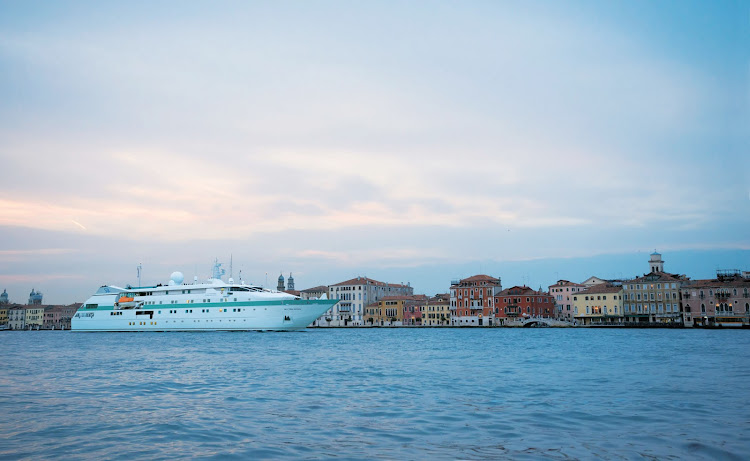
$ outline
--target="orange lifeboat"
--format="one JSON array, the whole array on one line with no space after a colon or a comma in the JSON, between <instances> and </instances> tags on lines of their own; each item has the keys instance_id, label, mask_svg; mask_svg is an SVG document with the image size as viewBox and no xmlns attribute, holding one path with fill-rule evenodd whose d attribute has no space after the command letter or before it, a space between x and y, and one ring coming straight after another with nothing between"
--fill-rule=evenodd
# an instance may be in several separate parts
<instances>
[{"instance_id":1,"label":"orange lifeboat","mask_svg":"<svg viewBox=\"0 0 750 461\"><path fill-rule=\"evenodd\" d=\"M115 303L117 307L125 309L133 308L137 308L143 302L136 302L133 296L123 295L119 298L118 303Z\"/></svg>"}]
</instances>

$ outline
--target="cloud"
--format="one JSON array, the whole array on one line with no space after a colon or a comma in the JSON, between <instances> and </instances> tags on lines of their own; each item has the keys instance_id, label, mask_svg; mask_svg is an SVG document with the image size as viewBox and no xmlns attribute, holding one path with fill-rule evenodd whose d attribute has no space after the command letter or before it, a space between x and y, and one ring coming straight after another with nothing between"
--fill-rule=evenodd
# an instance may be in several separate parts
<instances>
[{"instance_id":1,"label":"cloud","mask_svg":"<svg viewBox=\"0 0 750 461\"><path fill-rule=\"evenodd\" d=\"M133 259L157 252L166 263L192 263L241 246L258 248L253 256L268 266L328 260L330 266L315 266L317 273L336 271L335 264L406 267L445 260L512 259L631 250L659 242L698 246L747 244L743 231L750 222L745 156L749 110L737 94L745 94L743 44L731 28L697 29L705 9L736 17L736 6L707 4L686 12L680 22L657 5L640 6L630 16L616 14L622 7L594 3L570 6L488 3L393 6L385 4L309 4L284 9L275 4L219 4L215 6L161 4L150 7L146 16L139 4L58 7L54 22L32 7L1 8L0 67L0 158L4 174L0 200L0 228L25 228L6 248L72 248L78 261L103 265L92 254L113 248L129 247ZM5 254L5 258L43 258L56 265L59 254ZM32 233L51 240L34 242Z\"/></svg>"}]
</instances>

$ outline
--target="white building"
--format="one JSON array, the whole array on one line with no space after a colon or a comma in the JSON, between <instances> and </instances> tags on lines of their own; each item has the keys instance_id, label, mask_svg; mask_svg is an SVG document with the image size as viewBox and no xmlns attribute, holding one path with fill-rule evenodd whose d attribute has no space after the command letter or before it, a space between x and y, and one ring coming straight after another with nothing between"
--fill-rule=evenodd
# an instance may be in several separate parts
<instances>
[{"instance_id":1,"label":"white building","mask_svg":"<svg viewBox=\"0 0 750 461\"><path fill-rule=\"evenodd\" d=\"M26 328L26 306L15 306L10 308L9 309L8 314L9 318L8 323L10 329L15 330L22 330Z\"/></svg>"},{"instance_id":2,"label":"white building","mask_svg":"<svg viewBox=\"0 0 750 461\"><path fill-rule=\"evenodd\" d=\"M325 314L313 323L313 326L364 326L364 307L369 304L375 303L381 298L387 296L394 296L413 295L413 288L408 284L396 284L381 282L365 277L357 277L328 287L328 298L341 300Z\"/></svg>"}]
</instances>

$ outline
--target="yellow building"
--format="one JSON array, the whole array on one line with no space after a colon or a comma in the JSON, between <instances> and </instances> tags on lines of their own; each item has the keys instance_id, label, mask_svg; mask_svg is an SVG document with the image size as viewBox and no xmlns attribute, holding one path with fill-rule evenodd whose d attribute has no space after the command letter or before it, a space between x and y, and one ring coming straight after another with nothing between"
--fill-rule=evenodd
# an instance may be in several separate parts
<instances>
[{"instance_id":1,"label":"yellow building","mask_svg":"<svg viewBox=\"0 0 750 461\"><path fill-rule=\"evenodd\" d=\"M366 306L365 313L365 325L382 326L401 325L404 318L404 307L407 301L412 301L411 296L387 296L382 298L376 303Z\"/></svg>"},{"instance_id":2,"label":"yellow building","mask_svg":"<svg viewBox=\"0 0 750 461\"><path fill-rule=\"evenodd\" d=\"M422 319L421 324L427 326L450 325L450 297L449 293L444 295L437 295L429 300L421 306Z\"/></svg>"},{"instance_id":3,"label":"yellow building","mask_svg":"<svg viewBox=\"0 0 750 461\"><path fill-rule=\"evenodd\" d=\"M26 329L42 329L43 324L44 320L44 307L40 305L35 305L31 306L27 306L26 311Z\"/></svg>"},{"instance_id":4,"label":"yellow building","mask_svg":"<svg viewBox=\"0 0 750 461\"><path fill-rule=\"evenodd\" d=\"M8 325L9 321L9 317L8 312L9 308L7 304L2 304L4 305L0 305L0 325Z\"/></svg>"},{"instance_id":5,"label":"yellow building","mask_svg":"<svg viewBox=\"0 0 750 461\"><path fill-rule=\"evenodd\" d=\"M586 325L608 323L621 323L623 320L623 290L622 286L613 286L606 284L598 284L592 286L586 290L575 293L573 297L573 317L578 323Z\"/></svg>"}]
</instances>

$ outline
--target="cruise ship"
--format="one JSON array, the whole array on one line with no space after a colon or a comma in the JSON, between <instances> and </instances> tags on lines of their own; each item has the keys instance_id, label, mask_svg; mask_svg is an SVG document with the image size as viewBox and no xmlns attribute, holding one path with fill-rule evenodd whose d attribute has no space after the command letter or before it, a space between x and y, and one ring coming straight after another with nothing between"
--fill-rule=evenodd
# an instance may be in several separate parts
<instances>
[{"instance_id":1,"label":"cruise ship","mask_svg":"<svg viewBox=\"0 0 750 461\"><path fill-rule=\"evenodd\" d=\"M112 285L102 286L78 309L71 320L71 330L76 331L101 332L228 331L286 331L304 329L336 304L339 300L317 299L302 299L287 293L275 291L241 282L236 283L230 278L227 284L213 272L215 276L200 284L196 278L192 284L184 283L184 276L179 272L174 272L168 284L133 288L123 288Z\"/></svg>"}]
</instances>

